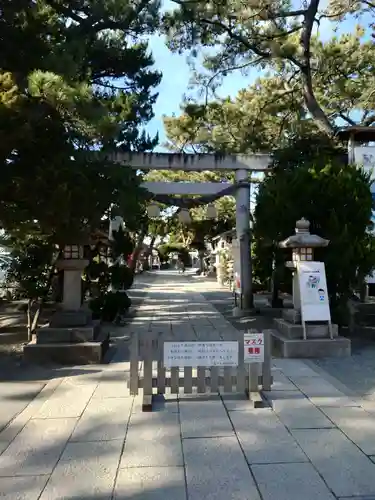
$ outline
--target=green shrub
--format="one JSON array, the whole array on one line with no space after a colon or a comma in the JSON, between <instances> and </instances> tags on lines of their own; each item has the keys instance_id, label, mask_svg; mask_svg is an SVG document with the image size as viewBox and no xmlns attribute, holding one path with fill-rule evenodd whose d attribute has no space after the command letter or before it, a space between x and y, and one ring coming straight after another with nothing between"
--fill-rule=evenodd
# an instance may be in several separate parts
<instances>
[{"instance_id":1,"label":"green shrub","mask_svg":"<svg viewBox=\"0 0 375 500\"><path fill-rule=\"evenodd\" d=\"M131 300L126 292L108 292L102 295L101 296L90 301L90 308L93 313L93 317L96 319L101 319L102 321L106 321L110 322L114 321L116 317L125 315L129 309L131 305Z\"/></svg>"}]
</instances>

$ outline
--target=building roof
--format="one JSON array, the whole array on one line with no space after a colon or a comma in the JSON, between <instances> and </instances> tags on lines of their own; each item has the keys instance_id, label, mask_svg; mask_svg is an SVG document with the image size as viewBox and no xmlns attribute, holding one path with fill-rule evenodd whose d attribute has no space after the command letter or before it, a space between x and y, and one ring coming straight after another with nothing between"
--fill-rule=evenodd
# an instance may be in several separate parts
<instances>
[{"instance_id":1,"label":"building roof","mask_svg":"<svg viewBox=\"0 0 375 500\"><path fill-rule=\"evenodd\" d=\"M343 140L348 140L352 135L356 141L365 143L375 141L375 127L363 126L357 125L359 126L352 126L343 128L338 131L337 134L338 137Z\"/></svg>"}]
</instances>

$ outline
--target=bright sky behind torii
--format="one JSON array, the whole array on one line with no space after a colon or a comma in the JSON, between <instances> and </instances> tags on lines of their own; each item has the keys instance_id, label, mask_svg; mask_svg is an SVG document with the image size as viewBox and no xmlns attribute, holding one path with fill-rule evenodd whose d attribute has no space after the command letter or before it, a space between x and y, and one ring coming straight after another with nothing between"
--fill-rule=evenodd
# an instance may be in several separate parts
<instances>
[{"instance_id":1,"label":"bright sky behind torii","mask_svg":"<svg viewBox=\"0 0 375 500\"><path fill-rule=\"evenodd\" d=\"M174 113L179 114L183 96L187 92L190 76L190 70L186 60L186 55L174 54L170 52L165 43L165 37L157 35L150 36L150 48L155 60L155 67L163 73L162 81L158 88L159 95L154 110L155 116L148 125L146 129L149 134L154 135L159 132L159 145L156 151L164 151L161 145L166 141L163 123L163 115L171 116ZM253 83L260 74L259 70L254 68L247 76L243 76L240 72L233 72L225 78L221 87L216 93L222 97L230 96L235 97L239 90L247 87ZM333 25L327 21L322 21L319 31L321 38L328 39L333 35ZM359 21L352 18L340 24L339 34L353 31L354 27ZM173 9L175 4L170 0L165 0L163 10Z\"/></svg>"}]
</instances>

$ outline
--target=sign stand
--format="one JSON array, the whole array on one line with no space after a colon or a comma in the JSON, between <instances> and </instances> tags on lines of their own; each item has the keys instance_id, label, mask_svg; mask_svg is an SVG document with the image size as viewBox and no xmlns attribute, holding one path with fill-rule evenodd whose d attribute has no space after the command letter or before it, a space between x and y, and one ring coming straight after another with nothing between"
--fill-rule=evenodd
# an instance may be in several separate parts
<instances>
[{"instance_id":1,"label":"sign stand","mask_svg":"<svg viewBox=\"0 0 375 500\"><path fill-rule=\"evenodd\" d=\"M265 406L265 402L259 389L260 375L262 373L262 378L261 382L264 390L269 390L270 375L266 374L261 370L270 368L270 360L264 358L267 358L269 347L268 342L265 346L265 334L257 332L256 330L249 330L249 333L244 334L244 361L248 366L248 376L249 380L246 392L248 398L253 404L255 408L260 408ZM265 357L265 349L267 346L267 354Z\"/></svg>"},{"instance_id":2,"label":"sign stand","mask_svg":"<svg viewBox=\"0 0 375 500\"><path fill-rule=\"evenodd\" d=\"M303 339L307 341L307 329L306 324L312 322L327 323L328 325L330 339L333 339L333 332L328 297L328 293L326 280L325 267L323 262L313 261L300 261L297 263L298 285L300 297L301 319L303 330Z\"/></svg>"},{"instance_id":3,"label":"sign stand","mask_svg":"<svg viewBox=\"0 0 375 500\"><path fill-rule=\"evenodd\" d=\"M328 327L330 336L331 341L333 338L333 333L332 324L331 320L327 320ZM303 332L303 339L306 340L307 340L307 335L306 322L302 320Z\"/></svg>"}]
</instances>

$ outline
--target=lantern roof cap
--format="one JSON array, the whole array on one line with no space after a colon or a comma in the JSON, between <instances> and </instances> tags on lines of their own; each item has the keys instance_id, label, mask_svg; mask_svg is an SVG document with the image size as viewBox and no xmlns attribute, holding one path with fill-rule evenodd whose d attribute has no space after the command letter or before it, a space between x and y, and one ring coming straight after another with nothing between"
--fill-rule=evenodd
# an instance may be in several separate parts
<instances>
[{"instance_id":1,"label":"lantern roof cap","mask_svg":"<svg viewBox=\"0 0 375 500\"><path fill-rule=\"evenodd\" d=\"M329 245L329 240L323 238L317 235L311 234L309 230L310 226L310 223L307 219L303 218L296 222L295 234L278 243L280 248L312 248L325 247Z\"/></svg>"}]
</instances>

